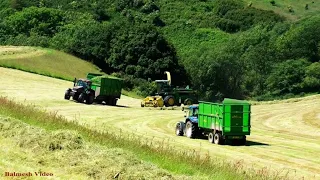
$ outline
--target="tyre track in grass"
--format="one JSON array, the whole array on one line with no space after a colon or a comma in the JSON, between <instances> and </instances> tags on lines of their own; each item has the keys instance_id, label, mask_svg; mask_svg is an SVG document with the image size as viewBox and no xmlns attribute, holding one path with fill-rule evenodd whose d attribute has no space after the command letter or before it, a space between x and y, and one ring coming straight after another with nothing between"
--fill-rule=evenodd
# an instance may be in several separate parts
<instances>
[{"instance_id":1,"label":"tyre track in grass","mask_svg":"<svg viewBox=\"0 0 320 180\"><path fill-rule=\"evenodd\" d=\"M210 144L207 140L199 139L189 139L185 137L179 137L175 136L174 128L177 121L183 120L184 113L178 108L175 110L161 110L150 108L140 108L140 101L123 95L118 102L118 107L105 106L99 105L87 105L63 100L63 95L65 90L73 85L72 83L65 81L19 71L10 69L0 68L0 80L2 83L2 88L0 88L0 94L21 101L26 100L26 103L32 103L65 116L72 121L76 121L98 130L107 130L113 132L119 132L122 128L122 133L135 134L139 135L151 140L168 141L170 145L183 149L201 149L202 154L209 152L211 157L224 158L229 161L241 161L243 166L249 169L254 168L259 169L265 167L273 171L290 171L292 176L297 179L303 176L307 179L319 179L320 165L320 136L319 132L320 128L304 121L313 122L317 122L318 109L320 109L320 96L317 95L290 102L280 101L272 104L264 103L252 106L252 135L248 137L248 146L231 146L227 145L221 146ZM312 112L316 115L307 116Z\"/></svg>"}]
</instances>

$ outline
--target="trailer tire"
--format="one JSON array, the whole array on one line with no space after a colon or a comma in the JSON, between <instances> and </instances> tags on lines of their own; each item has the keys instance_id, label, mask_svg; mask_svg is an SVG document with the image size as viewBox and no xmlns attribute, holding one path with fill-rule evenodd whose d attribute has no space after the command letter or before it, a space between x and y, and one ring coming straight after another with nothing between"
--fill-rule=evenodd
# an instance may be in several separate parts
<instances>
[{"instance_id":1,"label":"trailer tire","mask_svg":"<svg viewBox=\"0 0 320 180\"><path fill-rule=\"evenodd\" d=\"M178 122L176 125L176 135L179 136L183 136L184 132L184 128L185 124L184 122Z\"/></svg>"},{"instance_id":2,"label":"trailer tire","mask_svg":"<svg viewBox=\"0 0 320 180\"><path fill-rule=\"evenodd\" d=\"M185 132L187 137L190 138L195 138L196 134L196 129L195 124L194 124L190 121L189 120L186 124Z\"/></svg>"},{"instance_id":3,"label":"trailer tire","mask_svg":"<svg viewBox=\"0 0 320 180\"><path fill-rule=\"evenodd\" d=\"M214 136L213 132L210 132L208 135L208 141L213 144L214 142Z\"/></svg>"},{"instance_id":4,"label":"trailer tire","mask_svg":"<svg viewBox=\"0 0 320 180\"><path fill-rule=\"evenodd\" d=\"M243 139L241 139L240 144L245 146L246 144L246 137L245 135Z\"/></svg>"},{"instance_id":5,"label":"trailer tire","mask_svg":"<svg viewBox=\"0 0 320 180\"><path fill-rule=\"evenodd\" d=\"M216 132L218 133L215 133L214 138L214 142L215 144L219 144L219 145L223 144L223 140L222 136L220 132Z\"/></svg>"},{"instance_id":6,"label":"trailer tire","mask_svg":"<svg viewBox=\"0 0 320 180\"><path fill-rule=\"evenodd\" d=\"M118 99L113 99L112 101L112 105L115 106L116 106Z\"/></svg>"}]
</instances>

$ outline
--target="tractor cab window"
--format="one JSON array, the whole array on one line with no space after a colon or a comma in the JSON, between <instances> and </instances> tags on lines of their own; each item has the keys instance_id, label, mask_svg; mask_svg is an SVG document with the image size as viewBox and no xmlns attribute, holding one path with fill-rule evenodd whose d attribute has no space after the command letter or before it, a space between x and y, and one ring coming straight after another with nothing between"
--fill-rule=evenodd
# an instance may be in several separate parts
<instances>
[{"instance_id":1,"label":"tractor cab window","mask_svg":"<svg viewBox=\"0 0 320 180\"><path fill-rule=\"evenodd\" d=\"M198 116L198 109L190 109L189 112L189 117L194 116Z\"/></svg>"},{"instance_id":2,"label":"tractor cab window","mask_svg":"<svg viewBox=\"0 0 320 180\"><path fill-rule=\"evenodd\" d=\"M189 112L189 117L194 116L198 116L198 108L193 108L195 109L190 109Z\"/></svg>"},{"instance_id":3,"label":"tractor cab window","mask_svg":"<svg viewBox=\"0 0 320 180\"><path fill-rule=\"evenodd\" d=\"M82 86L82 87L86 88L87 86L86 82L85 82L81 80L79 80L76 85L78 86Z\"/></svg>"},{"instance_id":4,"label":"tractor cab window","mask_svg":"<svg viewBox=\"0 0 320 180\"><path fill-rule=\"evenodd\" d=\"M199 110L200 109L196 108L194 109L193 110L193 116L198 116L198 112Z\"/></svg>"}]
</instances>

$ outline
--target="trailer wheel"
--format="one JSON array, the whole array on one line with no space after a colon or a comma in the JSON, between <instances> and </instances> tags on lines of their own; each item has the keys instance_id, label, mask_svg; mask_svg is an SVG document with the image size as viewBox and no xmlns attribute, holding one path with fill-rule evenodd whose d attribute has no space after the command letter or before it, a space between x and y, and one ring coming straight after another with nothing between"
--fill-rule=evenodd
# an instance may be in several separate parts
<instances>
[{"instance_id":1,"label":"trailer wheel","mask_svg":"<svg viewBox=\"0 0 320 180\"><path fill-rule=\"evenodd\" d=\"M194 124L190 121L188 121L186 125L186 136L189 138L194 138L196 134L196 128Z\"/></svg>"},{"instance_id":2,"label":"trailer wheel","mask_svg":"<svg viewBox=\"0 0 320 180\"><path fill-rule=\"evenodd\" d=\"M213 132L210 132L208 136L208 139L210 143L214 143L214 136Z\"/></svg>"},{"instance_id":3,"label":"trailer wheel","mask_svg":"<svg viewBox=\"0 0 320 180\"><path fill-rule=\"evenodd\" d=\"M246 145L246 136L243 137L245 138L241 139L240 144L242 145Z\"/></svg>"},{"instance_id":4,"label":"trailer wheel","mask_svg":"<svg viewBox=\"0 0 320 180\"><path fill-rule=\"evenodd\" d=\"M178 122L176 125L176 135L179 136L183 136L184 132L184 128L185 124L184 122Z\"/></svg>"},{"instance_id":5,"label":"trailer wheel","mask_svg":"<svg viewBox=\"0 0 320 180\"><path fill-rule=\"evenodd\" d=\"M221 133L217 132L219 133L215 133L214 138L214 143L217 144L223 144L223 141Z\"/></svg>"},{"instance_id":6,"label":"trailer wheel","mask_svg":"<svg viewBox=\"0 0 320 180\"><path fill-rule=\"evenodd\" d=\"M118 99L113 99L112 101L112 105L115 106L116 106Z\"/></svg>"}]
</instances>

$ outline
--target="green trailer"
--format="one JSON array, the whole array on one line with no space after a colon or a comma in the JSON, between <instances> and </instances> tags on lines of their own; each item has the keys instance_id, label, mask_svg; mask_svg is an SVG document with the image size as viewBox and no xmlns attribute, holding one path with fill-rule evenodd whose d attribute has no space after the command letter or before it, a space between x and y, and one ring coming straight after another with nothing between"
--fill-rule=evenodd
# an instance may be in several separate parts
<instances>
[{"instance_id":1,"label":"green trailer","mask_svg":"<svg viewBox=\"0 0 320 180\"><path fill-rule=\"evenodd\" d=\"M225 98L222 103L216 103L199 101L199 105L189 106L187 110L188 114L185 121L176 123L176 135L180 136L185 135L190 138L195 138L196 136L203 135L208 137L209 142L217 144L223 144L226 142L245 144L246 142L246 136L251 134L250 133L251 124L250 120L251 110L251 105L246 101Z\"/></svg>"},{"instance_id":2,"label":"green trailer","mask_svg":"<svg viewBox=\"0 0 320 180\"><path fill-rule=\"evenodd\" d=\"M109 105L116 105L118 99L120 99L123 82L121 79L111 76L101 75L103 74L88 73L86 79L78 79L80 80L75 79L74 83L74 87L71 89L70 87L65 93L65 99L70 99L70 97L79 102L84 102L88 104L92 104L95 100L98 103L102 103L104 102Z\"/></svg>"}]
</instances>

